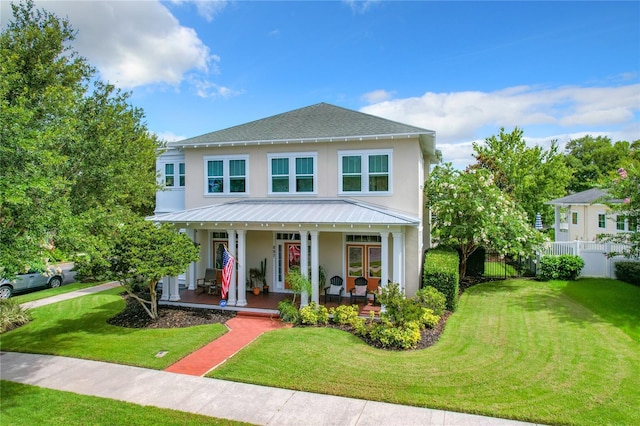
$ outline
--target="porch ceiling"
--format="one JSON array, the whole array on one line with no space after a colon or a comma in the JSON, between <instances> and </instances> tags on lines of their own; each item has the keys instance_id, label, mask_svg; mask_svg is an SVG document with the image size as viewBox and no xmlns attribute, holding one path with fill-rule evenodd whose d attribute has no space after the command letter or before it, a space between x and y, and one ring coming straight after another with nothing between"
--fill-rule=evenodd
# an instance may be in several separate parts
<instances>
[{"instance_id":1,"label":"porch ceiling","mask_svg":"<svg viewBox=\"0 0 640 426\"><path fill-rule=\"evenodd\" d=\"M392 225L419 226L420 219L377 206L350 200L269 200L241 200L200 208L155 215L147 218L153 222L174 223L208 223L217 222L267 224L311 224L334 225L349 225L354 224L387 226Z\"/></svg>"}]
</instances>

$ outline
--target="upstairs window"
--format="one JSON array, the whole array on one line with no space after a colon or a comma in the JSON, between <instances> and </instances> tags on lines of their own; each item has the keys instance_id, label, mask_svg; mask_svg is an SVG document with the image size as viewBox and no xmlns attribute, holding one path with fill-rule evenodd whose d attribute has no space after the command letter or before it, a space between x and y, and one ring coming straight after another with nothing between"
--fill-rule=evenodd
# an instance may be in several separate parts
<instances>
[{"instance_id":1,"label":"upstairs window","mask_svg":"<svg viewBox=\"0 0 640 426\"><path fill-rule=\"evenodd\" d=\"M315 153L293 153L291 154L272 154L268 155L270 180L269 181L269 193L274 194L292 194L315 193L317 189L315 184L316 180L316 169L317 157Z\"/></svg>"},{"instance_id":2,"label":"upstairs window","mask_svg":"<svg viewBox=\"0 0 640 426\"><path fill-rule=\"evenodd\" d=\"M355 193L364 194L387 194L391 192L392 184L392 173L391 168L392 158L392 154L391 150L376 150L372 151L343 151L338 153L339 157L339 171L340 175L339 184L339 192L343 194L351 194Z\"/></svg>"},{"instance_id":3,"label":"upstairs window","mask_svg":"<svg viewBox=\"0 0 640 426\"><path fill-rule=\"evenodd\" d=\"M164 185L169 188L174 187L185 187L185 163L165 163L164 168ZM177 179L177 185L175 184Z\"/></svg>"},{"instance_id":4,"label":"upstairs window","mask_svg":"<svg viewBox=\"0 0 640 426\"><path fill-rule=\"evenodd\" d=\"M237 194L243 194L247 193L247 167L248 157L245 156L237 157L205 157L205 194L218 194L222 195Z\"/></svg>"}]
</instances>

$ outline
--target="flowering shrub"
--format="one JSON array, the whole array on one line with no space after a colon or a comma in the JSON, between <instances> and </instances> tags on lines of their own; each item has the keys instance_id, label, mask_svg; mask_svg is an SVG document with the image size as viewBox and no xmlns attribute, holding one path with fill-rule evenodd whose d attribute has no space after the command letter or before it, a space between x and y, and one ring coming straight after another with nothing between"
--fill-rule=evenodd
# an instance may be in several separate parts
<instances>
[{"instance_id":1,"label":"flowering shrub","mask_svg":"<svg viewBox=\"0 0 640 426\"><path fill-rule=\"evenodd\" d=\"M457 248L460 253L460 276L465 277L467 259L479 247L484 246L495 250L502 254L529 255L544 239L543 235L534 229L527 216L520 206L505 194L495 185L493 175L484 169L474 169L462 172L453 169L452 164L437 165L425 186L425 197L428 206L432 211L434 219L432 226L434 242L451 246Z\"/></svg>"}]
</instances>

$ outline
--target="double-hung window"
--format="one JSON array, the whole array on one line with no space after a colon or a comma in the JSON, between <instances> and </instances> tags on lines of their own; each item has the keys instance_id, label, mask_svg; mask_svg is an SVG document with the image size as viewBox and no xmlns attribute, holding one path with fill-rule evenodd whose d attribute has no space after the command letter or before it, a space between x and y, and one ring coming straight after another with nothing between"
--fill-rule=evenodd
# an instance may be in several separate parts
<instances>
[{"instance_id":1,"label":"double-hung window","mask_svg":"<svg viewBox=\"0 0 640 426\"><path fill-rule=\"evenodd\" d=\"M603 213L599 213L598 216L598 228L603 229L607 228L606 227L606 215Z\"/></svg>"},{"instance_id":2,"label":"double-hung window","mask_svg":"<svg viewBox=\"0 0 640 426\"><path fill-rule=\"evenodd\" d=\"M164 183L165 187L185 187L185 163L179 162L181 163L164 163Z\"/></svg>"},{"instance_id":3,"label":"double-hung window","mask_svg":"<svg viewBox=\"0 0 640 426\"><path fill-rule=\"evenodd\" d=\"M246 194L248 191L247 185L248 179L247 173L248 167L248 156L212 156L204 158L205 164L205 193L212 195Z\"/></svg>"},{"instance_id":4,"label":"double-hung window","mask_svg":"<svg viewBox=\"0 0 640 426\"><path fill-rule=\"evenodd\" d=\"M288 153L284 154L268 154L269 180L269 194L305 194L316 193L317 171L317 157L316 153Z\"/></svg>"},{"instance_id":5,"label":"double-hung window","mask_svg":"<svg viewBox=\"0 0 640 426\"><path fill-rule=\"evenodd\" d=\"M338 153L339 159L339 193L344 194L387 194L392 192L392 172L391 168L392 160L392 150L372 150L370 151L341 151Z\"/></svg>"}]
</instances>

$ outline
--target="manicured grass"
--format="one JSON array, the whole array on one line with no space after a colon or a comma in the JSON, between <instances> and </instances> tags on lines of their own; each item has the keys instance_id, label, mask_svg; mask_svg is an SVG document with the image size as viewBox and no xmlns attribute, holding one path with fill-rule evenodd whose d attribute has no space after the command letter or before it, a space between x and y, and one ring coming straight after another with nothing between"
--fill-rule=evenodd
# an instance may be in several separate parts
<instances>
[{"instance_id":1,"label":"manicured grass","mask_svg":"<svg viewBox=\"0 0 640 426\"><path fill-rule=\"evenodd\" d=\"M80 290L86 288L93 287L103 283L72 283L63 285L57 288L52 288L41 290L34 291L32 292L14 296L12 298L16 300L16 302L20 304L37 300L62 294L68 293L76 290Z\"/></svg>"},{"instance_id":2,"label":"manicured grass","mask_svg":"<svg viewBox=\"0 0 640 426\"><path fill-rule=\"evenodd\" d=\"M120 296L121 288L114 289L32 309L33 321L25 326L0 335L0 350L7 351L48 354L96 360L156 369L163 369L225 333L227 328L221 324L217 324L171 329L128 329L107 324L107 320L121 311L126 304ZM163 358L157 358L156 354L161 351L169 351Z\"/></svg>"},{"instance_id":3,"label":"manicured grass","mask_svg":"<svg viewBox=\"0 0 640 426\"><path fill-rule=\"evenodd\" d=\"M0 381L1 417L3 425L50 425L81 426L92 425L97 426L128 425L133 426L138 425L142 426L153 425L157 426L172 425L247 425L247 423L238 422L172 410L134 404L114 400L76 394L68 392L53 390L6 381Z\"/></svg>"},{"instance_id":4,"label":"manicured grass","mask_svg":"<svg viewBox=\"0 0 640 426\"><path fill-rule=\"evenodd\" d=\"M638 310L640 310L640 288L618 280L594 278L586 278L576 281L571 281L562 286L563 293L587 307L607 322L613 324L640 344L640 322L638 318Z\"/></svg>"},{"instance_id":5,"label":"manicured grass","mask_svg":"<svg viewBox=\"0 0 640 426\"><path fill-rule=\"evenodd\" d=\"M557 282L548 283L520 279L482 284L471 288L463 294L457 312L450 317L440 341L433 347L421 351L397 352L378 350L370 347L346 332L322 328L298 328L277 330L266 334L210 374L211 377L323 393L509 418L549 424L603 425L608 424L640 424L640 343L624 330L633 328L622 326L610 309L636 324L640 321L637 306L624 300L629 294L612 291L610 301L599 303L596 296L591 306L583 301L590 287L598 287L597 283L587 282L585 287L575 292L573 287L583 284L582 280L575 283Z\"/></svg>"}]
</instances>

